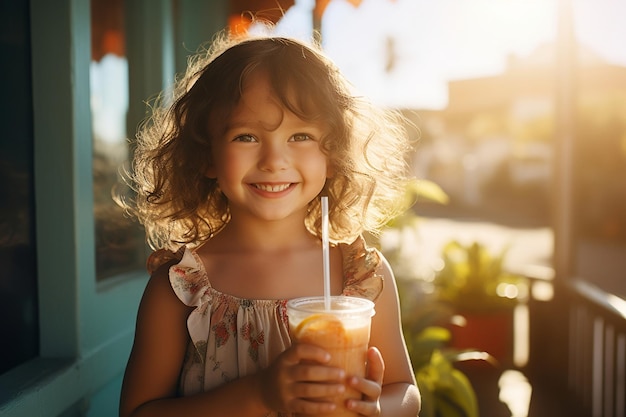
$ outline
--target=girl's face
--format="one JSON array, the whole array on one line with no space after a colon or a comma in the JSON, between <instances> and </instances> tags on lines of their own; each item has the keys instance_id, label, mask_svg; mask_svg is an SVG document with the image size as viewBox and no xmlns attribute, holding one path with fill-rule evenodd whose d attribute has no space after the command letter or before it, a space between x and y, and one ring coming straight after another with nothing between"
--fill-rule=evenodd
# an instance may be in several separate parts
<instances>
[{"instance_id":1,"label":"girl's face","mask_svg":"<svg viewBox=\"0 0 626 417\"><path fill-rule=\"evenodd\" d=\"M321 192L329 172L327 157L320 149L319 142L325 132L323 125L304 121L283 107L271 91L267 78L262 73L250 75L244 85L242 97L228 120L224 135L215 139L213 146L213 162L206 175L211 178L216 178L221 190L229 200L230 212L233 220L248 216L269 221L285 219L291 216L305 217L308 204Z\"/></svg>"}]
</instances>

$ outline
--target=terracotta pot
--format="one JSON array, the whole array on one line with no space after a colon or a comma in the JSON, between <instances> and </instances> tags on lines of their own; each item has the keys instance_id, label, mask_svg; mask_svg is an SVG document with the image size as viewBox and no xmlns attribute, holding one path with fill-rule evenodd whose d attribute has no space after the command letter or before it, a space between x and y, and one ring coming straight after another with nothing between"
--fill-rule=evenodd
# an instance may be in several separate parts
<instances>
[{"instance_id":1,"label":"terracotta pot","mask_svg":"<svg viewBox=\"0 0 626 417\"><path fill-rule=\"evenodd\" d=\"M457 349L470 349L484 351L490 354L501 364L508 364L512 362L513 352L513 310L508 309L490 313L458 312L465 320L465 325L461 326L456 324L450 326L451 336L451 347Z\"/></svg>"}]
</instances>

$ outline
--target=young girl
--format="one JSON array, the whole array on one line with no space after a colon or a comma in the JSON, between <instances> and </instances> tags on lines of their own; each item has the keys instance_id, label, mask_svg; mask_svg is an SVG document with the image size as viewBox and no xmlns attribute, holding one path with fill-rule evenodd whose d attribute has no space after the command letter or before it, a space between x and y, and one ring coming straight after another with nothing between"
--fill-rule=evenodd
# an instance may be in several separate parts
<instances>
[{"instance_id":1,"label":"young girl","mask_svg":"<svg viewBox=\"0 0 626 417\"><path fill-rule=\"evenodd\" d=\"M336 407L329 399L350 387L362 393L361 401L349 400L345 406L359 416L416 416L421 403L401 330L397 292L391 269L379 251L367 246L361 233L377 230L400 209L393 204L403 192L408 144L400 119L393 113L378 110L354 94L333 64L317 48L289 38L260 37L235 40L223 37L205 54L198 55L175 87L173 100L164 100L138 134L133 177L138 199L132 209L145 226L152 246L159 249L147 261L151 275L139 308L135 340L123 382L120 416L284 416L329 413ZM375 301L366 379L326 366L330 354L313 345L290 343L285 301L297 297L323 294L320 196L329 197L331 294L364 297Z\"/></svg>"}]
</instances>

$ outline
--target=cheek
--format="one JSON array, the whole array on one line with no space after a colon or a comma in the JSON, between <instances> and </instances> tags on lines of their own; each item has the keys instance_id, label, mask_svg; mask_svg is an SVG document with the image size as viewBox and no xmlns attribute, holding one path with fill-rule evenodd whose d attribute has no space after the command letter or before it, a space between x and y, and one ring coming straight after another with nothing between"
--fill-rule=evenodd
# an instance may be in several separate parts
<instances>
[{"instance_id":1,"label":"cheek","mask_svg":"<svg viewBox=\"0 0 626 417\"><path fill-rule=\"evenodd\" d=\"M325 155L321 154L314 157L310 157L306 159L307 169L310 172L321 181L324 182L332 175L333 170L328 161Z\"/></svg>"},{"instance_id":2,"label":"cheek","mask_svg":"<svg viewBox=\"0 0 626 417\"><path fill-rule=\"evenodd\" d=\"M334 172L334 168L328 156L322 152L320 152L316 159L317 159L317 163L320 168L321 171L323 171L325 177L330 177L332 176Z\"/></svg>"},{"instance_id":3,"label":"cheek","mask_svg":"<svg viewBox=\"0 0 626 417\"><path fill-rule=\"evenodd\" d=\"M216 176L220 181L225 183L231 180L240 181L242 176L246 173L249 164L246 157L239 152L231 152L225 151L220 154L216 160L215 171Z\"/></svg>"}]
</instances>

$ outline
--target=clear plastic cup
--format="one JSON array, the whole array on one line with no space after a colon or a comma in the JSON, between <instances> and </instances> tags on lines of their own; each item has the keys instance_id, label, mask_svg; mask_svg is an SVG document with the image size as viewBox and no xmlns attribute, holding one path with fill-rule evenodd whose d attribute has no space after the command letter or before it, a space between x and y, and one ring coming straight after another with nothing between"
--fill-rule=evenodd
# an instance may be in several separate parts
<instances>
[{"instance_id":1,"label":"clear plastic cup","mask_svg":"<svg viewBox=\"0 0 626 417\"><path fill-rule=\"evenodd\" d=\"M371 318L374 314L374 303L369 300L355 297L341 296L331 296L331 310L325 309L324 296L299 298L291 300L287 303L287 312L289 319L290 332L293 343L306 343L323 347L331 356L329 366L345 369L346 376L365 376L367 351L369 343ZM352 417L358 414L345 409L345 400L351 398L360 399L360 393L347 387L343 395L333 399L336 405L335 413L322 415L328 417Z\"/></svg>"}]
</instances>

